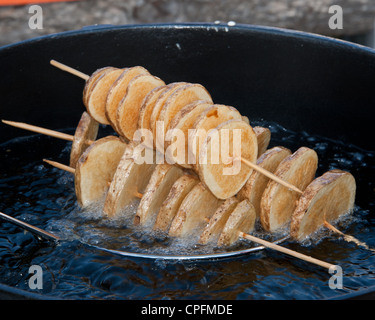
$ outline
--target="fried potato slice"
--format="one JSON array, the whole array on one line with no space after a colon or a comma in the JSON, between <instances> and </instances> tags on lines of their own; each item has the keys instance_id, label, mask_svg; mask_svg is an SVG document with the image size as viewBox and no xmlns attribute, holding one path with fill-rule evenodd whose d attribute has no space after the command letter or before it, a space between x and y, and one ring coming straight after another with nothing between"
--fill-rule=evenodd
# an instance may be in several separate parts
<instances>
[{"instance_id":1,"label":"fried potato slice","mask_svg":"<svg viewBox=\"0 0 375 320\"><path fill-rule=\"evenodd\" d=\"M199 242L201 244L206 244L209 242L217 242L218 239L230 215L239 202L236 197L232 197L225 200L218 208L210 219L208 223L204 229L200 237Z\"/></svg>"},{"instance_id":2,"label":"fried potato slice","mask_svg":"<svg viewBox=\"0 0 375 320\"><path fill-rule=\"evenodd\" d=\"M103 198L107 191L110 183L117 168L117 166L126 148L126 143L117 137L113 136L107 136L107 137L99 139L90 145L78 160L75 171L75 189L78 203L81 207L85 207L91 204L99 201Z\"/></svg>"},{"instance_id":3,"label":"fried potato slice","mask_svg":"<svg viewBox=\"0 0 375 320\"><path fill-rule=\"evenodd\" d=\"M290 231L291 236L297 240L301 241L319 229L323 225L325 221L331 222L339 218L340 216L353 210L354 206L356 190L356 183L354 177L348 172L337 170L330 170L314 180L308 185L303 194L298 201L296 208L292 216Z\"/></svg>"},{"instance_id":4,"label":"fried potato slice","mask_svg":"<svg viewBox=\"0 0 375 320\"><path fill-rule=\"evenodd\" d=\"M90 145L90 141L94 141L97 136L99 127L99 123L92 118L87 112L83 112L75 132L73 139L70 156L70 167L75 168L78 160L82 154Z\"/></svg>"},{"instance_id":5,"label":"fried potato slice","mask_svg":"<svg viewBox=\"0 0 375 320\"><path fill-rule=\"evenodd\" d=\"M239 200L247 199L253 204L256 214L258 219L260 215L260 210L261 200L263 193L270 179L266 176L255 170L253 170L249 178L243 187L236 196ZM289 149L282 147L278 146L268 150L259 157L257 161L257 165L270 172L274 173L277 167L278 167L282 160L291 155L291 151Z\"/></svg>"},{"instance_id":6,"label":"fried potato slice","mask_svg":"<svg viewBox=\"0 0 375 320\"><path fill-rule=\"evenodd\" d=\"M106 98L105 109L105 113L108 120L113 128L118 132L117 125L117 110L119 106L120 102L125 95L130 81L136 76L146 74L150 74L146 69L140 66L133 67L124 69L120 75L113 83L109 89L108 94Z\"/></svg>"},{"instance_id":7,"label":"fried potato slice","mask_svg":"<svg viewBox=\"0 0 375 320\"><path fill-rule=\"evenodd\" d=\"M150 130L152 131L154 144L155 144L156 139L156 135L157 123L160 112L168 98L175 92L178 88L187 84L186 82L175 82L167 85L168 87L158 98L156 101L150 117Z\"/></svg>"},{"instance_id":8,"label":"fried potato slice","mask_svg":"<svg viewBox=\"0 0 375 320\"><path fill-rule=\"evenodd\" d=\"M285 187L274 181L270 181L267 186L262 196L261 203L260 220L264 229L268 231L273 232L289 223L296 206L296 202L299 198L300 194ZM274 175L293 185L302 191L304 191L307 186L314 178L317 169L318 159L316 152L308 147L301 147L295 152L283 160L277 168Z\"/></svg>"},{"instance_id":9,"label":"fried potato slice","mask_svg":"<svg viewBox=\"0 0 375 320\"><path fill-rule=\"evenodd\" d=\"M167 164L160 164L155 167L154 173L153 171L149 182L146 188L137 210L134 220L134 225L144 225L153 223L162 204L168 195L171 188L173 184L177 179L183 175L183 169Z\"/></svg>"},{"instance_id":10,"label":"fried potato slice","mask_svg":"<svg viewBox=\"0 0 375 320\"><path fill-rule=\"evenodd\" d=\"M240 232L249 233L254 229L255 224L256 216L254 208L250 202L246 199L238 203L238 204L232 212L227 220L225 225L220 235L218 242L218 246L230 246L238 240Z\"/></svg>"},{"instance_id":11,"label":"fried potato slice","mask_svg":"<svg viewBox=\"0 0 375 320\"><path fill-rule=\"evenodd\" d=\"M91 91L88 96L86 107L88 112L93 119L102 124L108 125L110 123L107 118L105 113L106 103L107 96L110 88L113 83L121 74L125 70L121 69L112 69L107 72L104 72L96 81L93 85Z\"/></svg>"},{"instance_id":12,"label":"fried potato slice","mask_svg":"<svg viewBox=\"0 0 375 320\"><path fill-rule=\"evenodd\" d=\"M176 89L168 98L163 105L157 118L157 121L160 121L162 125L157 128L159 131L156 135L156 146L160 152L165 153L164 144L165 136L169 128L170 123L173 118L179 110L180 110L185 106L195 101L201 100L205 100L213 103L210 95L206 89L202 85L198 84L193 84L189 83Z\"/></svg>"},{"instance_id":13,"label":"fried potato slice","mask_svg":"<svg viewBox=\"0 0 375 320\"><path fill-rule=\"evenodd\" d=\"M198 171L200 179L215 196L220 199L226 199L231 197L238 193L250 176L252 169L241 162L238 158L240 157L255 163L257 159L258 148L256 136L251 126L244 121L234 119L223 123L216 127L217 130L210 132L201 147L199 156ZM232 157L237 160L227 161Z\"/></svg>"},{"instance_id":14,"label":"fried potato slice","mask_svg":"<svg viewBox=\"0 0 375 320\"><path fill-rule=\"evenodd\" d=\"M155 106L155 104L157 100L163 92L169 89L168 85L164 85L155 88L149 92L143 101L140 109L138 123L138 129L152 130L151 129L150 124L150 120L152 112Z\"/></svg>"},{"instance_id":15,"label":"fried potato slice","mask_svg":"<svg viewBox=\"0 0 375 320\"><path fill-rule=\"evenodd\" d=\"M119 68L111 67L106 67L98 69L90 76L90 77L86 82L83 92L83 102L85 106L87 106L88 98L95 83L99 78L101 76L105 73L106 73L112 70L118 69Z\"/></svg>"},{"instance_id":16,"label":"fried potato slice","mask_svg":"<svg viewBox=\"0 0 375 320\"><path fill-rule=\"evenodd\" d=\"M150 91L155 88L160 86L165 85L164 81L157 77L150 75L139 75L134 78L130 81L127 89L126 94L121 101L117 110L117 128L120 132L121 135L125 136L128 140L133 140L134 133L137 129L139 114L142 103L143 100Z\"/></svg>"},{"instance_id":17,"label":"fried potato slice","mask_svg":"<svg viewBox=\"0 0 375 320\"><path fill-rule=\"evenodd\" d=\"M180 142L183 143L183 146L176 145L176 149L180 150L184 149L186 151L182 154L181 152L175 153L173 151L167 152L167 156L174 162L183 167L189 169L193 169L193 165L189 163L188 154L188 131L192 128L195 121L197 117L201 115L208 107L212 106L211 102L202 100L198 100L182 108L174 117L170 122L169 129L166 135L166 139L165 144L166 150L172 150L167 148L173 143L174 144L180 143L174 134L174 130L179 130L183 134L184 140Z\"/></svg>"},{"instance_id":18,"label":"fried potato slice","mask_svg":"<svg viewBox=\"0 0 375 320\"><path fill-rule=\"evenodd\" d=\"M267 128L262 127L258 126L253 127L253 128L257 137L258 143L258 158L266 151L269 145L271 137L271 131Z\"/></svg>"},{"instance_id":19,"label":"fried potato slice","mask_svg":"<svg viewBox=\"0 0 375 320\"><path fill-rule=\"evenodd\" d=\"M214 213L222 201L216 198L202 183L198 183L186 196L180 206L178 211L171 224L169 231L169 236L176 237L183 237L192 236L201 229L207 222L207 218L209 219Z\"/></svg>"},{"instance_id":20,"label":"fried potato slice","mask_svg":"<svg viewBox=\"0 0 375 320\"><path fill-rule=\"evenodd\" d=\"M190 154L188 159L196 159L194 168L198 162L200 147L209 133L209 130L216 128L220 124L233 119L242 120L242 117L238 110L233 107L225 105L215 104L205 110L195 121L190 131L189 130L188 141L189 148L188 150Z\"/></svg>"},{"instance_id":21,"label":"fried potato slice","mask_svg":"<svg viewBox=\"0 0 375 320\"><path fill-rule=\"evenodd\" d=\"M156 166L154 163L150 164L145 162L141 164L137 161L137 157L132 141L126 149L118 165L109 188L105 201L103 211L107 216L112 217L119 216L125 207L133 203L134 201L139 199L138 194L142 194L151 178L151 176Z\"/></svg>"},{"instance_id":22,"label":"fried potato slice","mask_svg":"<svg viewBox=\"0 0 375 320\"><path fill-rule=\"evenodd\" d=\"M192 189L196 185L199 183L199 179L191 174L185 174L175 181L175 182L172 186L168 195L161 206L154 225L155 230L167 231L169 228L173 219L175 216L182 202L186 196Z\"/></svg>"}]
</instances>

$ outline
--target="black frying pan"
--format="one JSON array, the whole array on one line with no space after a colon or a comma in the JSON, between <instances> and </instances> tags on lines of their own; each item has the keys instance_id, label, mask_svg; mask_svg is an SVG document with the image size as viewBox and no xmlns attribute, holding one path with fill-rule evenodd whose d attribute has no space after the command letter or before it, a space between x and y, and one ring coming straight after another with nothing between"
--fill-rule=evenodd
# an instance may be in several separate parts
<instances>
[{"instance_id":1,"label":"black frying pan","mask_svg":"<svg viewBox=\"0 0 375 320\"><path fill-rule=\"evenodd\" d=\"M103 66L125 66L142 65L166 82L185 81L204 84L216 102L234 106L252 121L266 119L298 132L304 131L347 143L371 151L375 150L375 142L372 138L375 100L373 92L375 68L375 52L369 48L316 35L279 29L244 25L235 26L203 24L185 24L181 25L111 26L90 27L82 30L48 36L0 48L0 93L1 101L0 118L26 122L54 129L74 127L83 111L82 98L83 80L51 67L49 60L55 59L88 74ZM0 143L29 133L0 124ZM357 203L366 208L369 200L366 196L372 192L359 185ZM2 158L3 163L10 160Z\"/></svg>"}]
</instances>

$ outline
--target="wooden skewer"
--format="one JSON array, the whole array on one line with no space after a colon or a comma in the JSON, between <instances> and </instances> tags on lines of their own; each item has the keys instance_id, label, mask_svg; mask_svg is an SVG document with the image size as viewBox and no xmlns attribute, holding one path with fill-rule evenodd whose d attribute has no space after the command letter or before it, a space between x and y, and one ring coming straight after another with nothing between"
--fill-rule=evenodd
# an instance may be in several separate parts
<instances>
[{"instance_id":1,"label":"wooden skewer","mask_svg":"<svg viewBox=\"0 0 375 320\"><path fill-rule=\"evenodd\" d=\"M47 240L56 240L56 241L60 240L60 238L46 231L22 221L0 212L0 217L6 220L27 230L37 234L45 238L47 238Z\"/></svg>"},{"instance_id":2,"label":"wooden skewer","mask_svg":"<svg viewBox=\"0 0 375 320\"><path fill-rule=\"evenodd\" d=\"M86 81L90 78L90 76L79 71L75 69L61 63L54 60L52 60L50 61L51 65L52 65L62 70L77 76L81 78Z\"/></svg>"},{"instance_id":3,"label":"wooden skewer","mask_svg":"<svg viewBox=\"0 0 375 320\"><path fill-rule=\"evenodd\" d=\"M262 174L273 180L282 185L298 193L302 194L304 192L302 191L293 185L281 179L272 173L257 165L248 160L245 159L241 157L240 160L242 162L248 166L252 168ZM234 161L236 160L235 158Z\"/></svg>"},{"instance_id":4,"label":"wooden skewer","mask_svg":"<svg viewBox=\"0 0 375 320\"><path fill-rule=\"evenodd\" d=\"M283 253L294 257L303 260L320 266L329 269L334 268L337 266L303 254L297 252L293 250L289 249L268 241L261 239L245 233L241 232L239 232L239 236L262 245L264 246Z\"/></svg>"},{"instance_id":5,"label":"wooden skewer","mask_svg":"<svg viewBox=\"0 0 375 320\"><path fill-rule=\"evenodd\" d=\"M43 159L43 161L59 169L61 169L65 171L70 172L74 174L75 174L75 169L69 166L62 164L58 162L49 160L47 159ZM134 196L138 198L142 198L143 196L143 194L138 192L135 192ZM109 186L111 182L108 182L108 186Z\"/></svg>"},{"instance_id":6,"label":"wooden skewer","mask_svg":"<svg viewBox=\"0 0 375 320\"><path fill-rule=\"evenodd\" d=\"M62 164L58 162L53 161L45 159L43 159L43 161L59 169L61 169L68 172L75 174L75 169L69 166Z\"/></svg>"},{"instance_id":7,"label":"wooden skewer","mask_svg":"<svg viewBox=\"0 0 375 320\"><path fill-rule=\"evenodd\" d=\"M2 122L8 125L26 130L51 136L57 138L69 141L73 141L73 135L71 135L64 133L44 128L28 124L21 122L10 121L6 120L2 120Z\"/></svg>"},{"instance_id":8,"label":"wooden skewer","mask_svg":"<svg viewBox=\"0 0 375 320\"><path fill-rule=\"evenodd\" d=\"M72 135L53 130L48 129L37 126L36 126L21 122L10 121L6 120L2 120L2 122L8 125L26 130L42 134L51 136L57 138L69 141L73 141L74 140L74 136ZM94 141L89 140L87 142L90 146Z\"/></svg>"}]
</instances>

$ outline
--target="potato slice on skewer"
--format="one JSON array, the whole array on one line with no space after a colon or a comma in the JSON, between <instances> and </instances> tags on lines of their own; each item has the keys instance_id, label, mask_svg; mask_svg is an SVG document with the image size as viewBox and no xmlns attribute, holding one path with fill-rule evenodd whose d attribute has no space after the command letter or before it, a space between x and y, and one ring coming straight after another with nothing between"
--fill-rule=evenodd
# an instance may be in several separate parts
<instances>
[{"instance_id":1,"label":"potato slice on skewer","mask_svg":"<svg viewBox=\"0 0 375 320\"><path fill-rule=\"evenodd\" d=\"M138 207L134 220L134 224L137 225L139 224L144 225L150 223L155 223L153 221L157 214L162 204L168 195L171 188L173 184L179 177L183 175L183 169L167 164L158 164L155 169L151 176L150 180L148 184Z\"/></svg>"},{"instance_id":2,"label":"potato slice on skewer","mask_svg":"<svg viewBox=\"0 0 375 320\"><path fill-rule=\"evenodd\" d=\"M144 99L142 103L141 108L139 114L138 125L138 129L140 129L151 130L150 123L151 115L154 108L157 100L160 96L164 92L169 89L168 85L164 85L164 86L157 87L150 91Z\"/></svg>"},{"instance_id":3,"label":"potato slice on skewer","mask_svg":"<svg viewBox=\"0 0 375 320\"><path fill-rule=\"evenodd\" d=\"M86 82L83 92L83 102L85 106L87 106L88 100L88 98L95 83L103 74L107 73L112 70L118 69L119 68L111 67L105 67L95 71Z\"/></svg>"},{"instance_id":4,"label":"potato slice on skewer","mask_svg":"<svg viewBox=\"0 0 375 320\"><path fill-rule=\"evenodd\" d=\"M157 119L162 124L158 127L159 131L156 135L156 146L160 152L164 153L164 142L166 133L169 128L169 124L178 111L182 109L185 106L195 101L204 100L212 102L212 98L206 89L202 85L198 84L186 84L173 92L168 98L161 109Z\"/></svg>"},{"instance_id":5,"label":"potato slice on skewer","mask_svg":"<svg viewBox=\"0 0 375 320\"><path fill-rule=\"evenodd\" d=\"M122 69L114 69L107 72L104 72L96 81L93 85L92 89L88 96L86 107L88 112L91 116L93 118L100 123L106 125L110 124L107 118L105 113L106 101L109 90L114 81L119 77L124 70Z\"/></svg>"},{"instance_id":6,"label":"potato slice on skewer","mask_svg":"<svg viewBox=\"0 0 375 320\"><path fill-rule=\"evenodd\" d=\"M139 75L134 78L130 81L127 89L126 94L121 101L118 107L117 112L117 124L116 128L120 131L121 135L125 136L128 140L133 140L134 133L137 129L139 114L142 102L148 93L153 89L160 86L165 85L164 81L157 77L150 75Z\"/></svg>"},{"instance_id":7,"label":"potato slice on skewer","mask_svg":"<svg viewBox=\"0 0 375 320\"><path fill-rule=\"evenodd\" d=\"M118 216L125 207L131 204L134 200L139 199L139 195L143 193L150 179L156 164L148 164L145 162L141 164L137 164L135 151L131 142L126 149L119 163L107 193L104 205L103 212L110 217Z\"/></svg>"},{"instance_id":8,"label":"potato slice on skewer","mask_svg":"<svg viewBox=\"0 0 375 320\"><path fill-rule=\"evenodd\" d=\"M205 110L200 116L198 116L188 135L189 155L189 159L196 159L194 164L197 164L199 159L198 159L200 147L210 130L217 127L220 124L229 120L235 119L242 120L242 117L238 110L233 107L219 104L215 104Z\"/></svg>"},{"instance_id":9,"label":"potato slice on skewer","mask_svg":"<svg viewBox=\"0 0 375 320\"><path fill-rule=\"evenodd\" d=\"M185 197L191 191L193 187L199 183L198 178L194 176L189 174L185 174L178 179L173 185L167 197L161 206L154 225L155 230L167 231L181 204Z\"/></svg>"},{"instance_id":10,"label":"potato slice on skewer","mask_svg":"<svg viewBox=\"0 0 375 320\"><path fill-rule=\"evenodd\" d=\"M108 92L107 99L106 97L105 112L106 116L112 127L118 132L117 125L117 110L120 102L125 95L128 87L129 82L135 77L139 75L145 74L149 74L148 70L140 66L134 66L136 67L126 68L111 86Z\"/></svg>"},{"instance_id":11,"label":"potato slice on skewer","mask_svg":"<svg viewBox=\"0 0 375 320\"><path fill-rule=\"evenodd\" d=\"M299 198L300 194L285 187L274 181L270 181L262 196L261 203L260 221L265 230L272 232L288 224L294 211L296 206L296 202ZM275 171L275 175L293 185L303 192L309 183L313 180L317 169L318 159L316 152L308 147L301 147L294 153L283 160Z\"/></svg>"},{"instance_id":12,"label":"potato slice on skewer","mask_svg":"<svg viewBox=\"0 0 375 320\"><path fill-rule=\"evenodd\" d=\"M331 222L339 218L343 214L350 212L354 207L356 188L356 183L354 177L348 172L337 170L332 170L325 173L311 182L307 187L297 203L297 205L292 217L290 230L291 236L299 241L301 241L310 235L324 225L325 221Z\"/></svg>"},{"instance_id":13,"label":"potato slice on skewer","mask_svg":"<svg viewBox=\"0 0 375 320\"><path fill-rule=\"evenodd\" d=\"M209 242L217 242L218 238L220 235L230 215L239 202L236 197L231 197L223 202L218 208L210 219L207 225L204 229L200 237L199 242L201 244L206 244Z\"/></svg>"},{"instance_id":14,"label":"potato slice on skewer","mask_svg":"<svg viewBox=\"0 0 375 320\"><path fill-rule=\"evenodd\" d=\"M207 218L209 219L214 213L222 201L218 199L201 183L199 183L192 189L184 199L177 213L172 222L169 232L169 236L176 237L182 237L191 236L203 227L207 222Z\"/></svg>"},{"instance_id":15,"label":"potato slice on skewer","mask_svg":"<svg viewBox=\"0 0 375 320\"><path fill-rule=\"evenodd\" d=\"M252 169L242 163L238 158L240 157L254 163L256 162L258 150L256 136L251 126L242 120L230 120L219 125L214 131L210 132L201 147L199 158L198 171L200 179L210 190L214 195L220 199L226 199L231 197L238 193L250 176ZM232 157L232 161L227 161Z\"/></svg>"},{"instance_id":16,"label":"potato slice on skewer","mask_svg":"<svg viewBox=\"0 0 375 320\"><path fill-rule=\"evenodd\" d=\"M218 242L218 246L229 246L236 242L240 236L240 232L249 233L254 229L255 222L256 216L254 208L250 202L246 199L239 203L232 212L227 220L225 225L220 235Z\"/></svg>"},{"instance_id":17,"label":"potato slice on skewer","mask_svg":"<svg viewBox=\"0 0 375 320\"><path fill-rule=\"evenodd\" d=\"M104 138L97 140L88 147L77 162L75 173L75 189L79 205L85 207L91 203L99 201L106 193L115 172L118 164L125 150L126 144L119 137L109 136Z\"/></svg>"},{"instance_id":18,"label":"potato slice on skewer","mask_svg":"<svg viewBox=\"0 0 375 320\"><path fill-rule=\"evenodd\" d=\"M250 124L249 118L246 116L242 116L242 120L246 122L248 124Z\"/></svg>"},{"instance_id":19,"label":"potato slice on skewer","mask_svg":"<svg viewBox=\"0 0 375 320\"><path fill-rule=\"evenodd\" d=\"M243 187L236 196L239 200L247 199L253 204L257 217L259 217L261 208L260 207L261 199L264 191L270 179L266 176L257 171L253 170L249 178ZM291 151L286 148L277 146L268 150L259 157L257 161L257 165L270 172L274 173L276 169L282 160L291 155Z\"/></svg>"},{"instance_id":20,"label":"potato slice on skewer","mask_svg":"<svg viewBox=\"0 0 375 320\"><path fill-rule=\"evenodd\" d=\"M156 101L150 117L150 126L151 132L152 130L154 145L156 142L156 136L157 122L160 112L168 98L180 87L181 87L188 84L185 82L175 82L167 85L168 89L164 91L163 92L158 98Z\"/></svg>"},{"instance_id":21,"label":"potato slice on skewer","mask_svg":"<svg viewBox=\"0 0 375 320\"><path fill-rule=\"evenodd\" d=\"M266 151L269 145L271 137L271 131L267 128L257 126L253 127L253 128L257 137L258 143L258 158Z\"/></svg>"},{"instance_id":22,"label":"potato slice on skewer","mask_svg":"<svg viewBox=\"0 0 375 320\"><path fill-rule=\"evenodd\" d=\"M90 116L87 112L83 112L83 113L74 134L71 150L70 157L70 167L75 168L78 160L82 154L89 146L91 141L95 140L97 136L99 127L99 123Z\"/></svg>"},{"instance_id":23,"label":"potato slice on skewer","mask_svg":"<svg viewBox=\"0 0 375 320\"><path fill-rule=\"evenodd\" d=\"M201 115L206 109L213 105L208 101L198 100L182 108L174 117L171 121L169 128L169 130L166 135L166 139L165 144L166 150L172 150L167 148L172 144L178 143L177 137L174 134L174 130L178 130L182 133L184 138L183 142L183 146L175 146L178 151L182 148L186 151L182 154L181 152L176 153L176 154L172 151L167 152L167 156L173 161L184 168L193 169L193 165L189 163L188 154L188 143L187 139L188 135L188 130L191 129L197 117Z\"/></svg>"}]
</instances>

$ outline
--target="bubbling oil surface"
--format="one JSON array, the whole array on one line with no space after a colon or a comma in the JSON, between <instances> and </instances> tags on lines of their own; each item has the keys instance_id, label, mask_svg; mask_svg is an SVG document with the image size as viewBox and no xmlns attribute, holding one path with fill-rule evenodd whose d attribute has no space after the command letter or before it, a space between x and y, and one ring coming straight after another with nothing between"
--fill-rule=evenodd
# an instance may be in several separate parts
<instances>
[{"instance_id":1,"label":"bubbling oil surface","mask_svg":"<svg viewBox=\"0 0 375 320\"><path fill-rule=\"evenodd\" d=\"M0 222L0 282L29 291L28 282L28 268L35 263L43 266L45 287L39 293L66 298L154 299L187 297L194 299L317 299L335 297L375 284L373 277L375 257L374 253L346 242L323 228L302 244L291 241L282 244L302 253L342 266L344 275L344 288L334 290L329 288L328 281L331 275L320 268L270 250L266 250L248 255L217 260L201 261L166 261L162 259L148 260L118 256L97 250L86 244L117 250L161 255L186 255L207 254L248 248L256 245L246 240L239 241L231 248L218 248L214 245L197 246L198 232L188 239L176 239L152 230L152 226L133 226L132 222L137 206L136 202L124 209L122 217L115 219L108 219L102 216L103 198L96 204L83 210L77 206L74 190L74 178L72 174L53 168L42 162L42 158L48 158L64 163L68 163L71 144L48 137L34 135L28 137L16 139L0 145L2 169L0 175L0 211L60 236L64 240L56 246L41 242L34 236L7 222ZM274 123L260 121L252 124L270 127L272 134L270 147L281 145L288 148L293 152L301 146L306 146L317 151L319 158L318 176L331 169L340 169L350 171L356 179L357 185L356 207L354 212L341 218L336 224L339 229L360 239L375 249L374 177L375 173L375 153L336 141L302 132L292 132ZM255 235L271 240L275 240L287 234L287 228L272 236L265 234L257 224Z\"/></svg>"}]
</instances>

